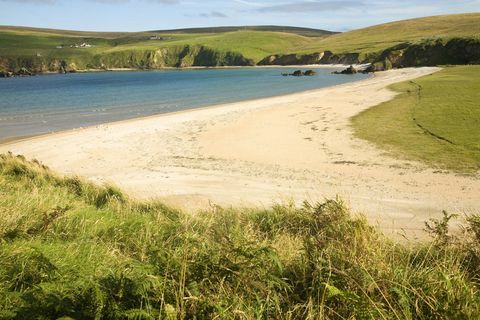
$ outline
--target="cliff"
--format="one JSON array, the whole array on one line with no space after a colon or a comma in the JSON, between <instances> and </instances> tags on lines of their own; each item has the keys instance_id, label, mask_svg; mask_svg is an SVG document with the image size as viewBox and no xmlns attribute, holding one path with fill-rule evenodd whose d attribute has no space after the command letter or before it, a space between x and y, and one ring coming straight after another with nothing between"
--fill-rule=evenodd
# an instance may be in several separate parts
<instances>
[{"instance_id":1,"label":"cliff","mask_svg":"<svg viewBox=\"0 0 480 320\"><path fill-rule=\"evenodd\" d=\"M258 65L297 65L320 64L355 64L359 62L359 54L355 53L348 53L339 55L335 54L330 51L323 51L325 52L299 55L301 54L272 55L265 58L258 63Z\"/></svg>"},{"instance_id":2,"label":"cliff","mask_svg":"<svg viewBox=\"0 0 480 320\"><path fill-rule=\"evenodd\" d=\"M5 77L9 74L20 74L26 70L33 74L49 72L58 72L62 73L93 69L131 68L140 69L156 69L170 67L211 66L245 66L254 65L253 61L238 53L228 51L226 52L219 51L203 46L191 46L187 45L153 50L142 50L134 49L103 53L89 56L84 55L64 57L52 55L42 56L4 56L0 57L0 71Z\"/></svg>"},{"instance_id":3,"label":"cliff","mask_svg":"<svg viewBox=\"0 0 480 320\"><path fill-rule=\"evenodd\" d=\"M347 53L335 54L330 51L326 51L312 54L302 54L272 55L265 58L259 62L259 65L292 65L315 64L356 64L371 63L374 71L386 70L392 68L396 68L420 66L430 66L451 64L455 65L470 64L480 64L480 40L476 39L460 38L447 39L425 40L418 43L403 43L389 48L380 52L369 55L360 60L360 53Z\"/></svg>"},{"instance_id":4,"label":"cliff","mask_svg":"<svg viewBox=\"0 0 480 320\"><path fill-rule=\"evenodd\" d=\"M449 40L439 39L433 40L429 40L416 44L404 43L385 50L379 56L374 62L385 62L393 67L431 66L452 64L453 65L476 64L480 64L480 40L476 39L471 39L455 38Z\"/></svg>"}]
</instances>

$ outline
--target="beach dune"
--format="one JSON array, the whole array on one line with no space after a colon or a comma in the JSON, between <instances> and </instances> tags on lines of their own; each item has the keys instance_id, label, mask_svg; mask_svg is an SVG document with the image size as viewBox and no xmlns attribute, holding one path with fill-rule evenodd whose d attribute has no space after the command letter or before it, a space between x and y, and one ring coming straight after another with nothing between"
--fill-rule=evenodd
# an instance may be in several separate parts
<instances>
[{"instance_id":1,"label":"beach dune","mask_svg":"<svg viewBox=\"0 0 480 320\"><path fill-rule=\"evenodd\" d=\"M11 152L40 160L53 169L65 174L80 175L97 182L110 182L116 184L133 196L144 199L158 199L189 210L211 208L214 203L224 206L270 206L275 203L293 201L318 201L337 196L342 197L355 211L365 213L370 220L379 224L385 230L411 233L423 229L423 221L433 216L441 216L441 210L464 213L480 212L480 179L435 171L420 163L395 159L366 142L355 138L348 122L351 117L368 108L393 98L396 93L386 88L390 84L415 78L436 72L439 68L409 68L378 73L370 79L333 87L283 96L222 105L213 107L124 121L41 136L1 145L0 152Z\"/></svg>"}]
</instances>

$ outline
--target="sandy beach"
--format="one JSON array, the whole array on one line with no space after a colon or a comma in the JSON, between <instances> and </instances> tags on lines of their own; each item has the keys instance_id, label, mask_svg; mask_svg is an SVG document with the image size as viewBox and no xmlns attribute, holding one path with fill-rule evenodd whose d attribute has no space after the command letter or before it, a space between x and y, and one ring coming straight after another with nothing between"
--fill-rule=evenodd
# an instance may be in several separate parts
<instances>
[{"instance_id":1,"label":"sandy beach","mask_svg":"<svg viewBox=\"0 0 480 320\"><path fill-rule=\"evenodd\" d=\"M442 210L460 213L480 212L480 176L465 176L431 169L420 163L394 159L367 142L354 138L348 120L361 111L393 98L396 94L386 88L390 84L415 78L435 72L439 68L411 68L378 73L370 79L338 86L284 96L255 100L119 122L36 137L0 145L0 152L11 152L38 159L58 172L70 175L80 175L97 182L112 182L133 196L144 199L158 198L170 204L191 210L210 208L214 204L225 206L264 206L291 201L318 201L337 196L342 197L354 211L366 214L369 219L389 231L412 234L423 228L423 222L430 217L440 217Z\"/></svg>"}]
</instances>

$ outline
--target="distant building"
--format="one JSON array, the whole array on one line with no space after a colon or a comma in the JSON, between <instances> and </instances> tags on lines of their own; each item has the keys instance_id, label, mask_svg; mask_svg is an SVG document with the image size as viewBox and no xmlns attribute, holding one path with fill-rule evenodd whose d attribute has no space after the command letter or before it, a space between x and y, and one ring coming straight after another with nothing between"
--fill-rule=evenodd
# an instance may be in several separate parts
<instances>
[{"instance_id":1,"label":"distant building","mask_svg":"<svg viewBox=\"0 0 480 320\"><path fill-rule=\"evenodd\" d=\"M156 35L155 36L151 36L150 35L149 40L163 40L161 41L169 40L172 38L170 37L164 37Z\"/></svg>"},{"instance_id":2,"label":"distant building","mask_svg":"<svg viewBox=\"0 0 480 320\"><path fill-rule=\"evenodd\" d=\"M90 48L94 47L94 46L90 44L83 42L85 43L70 45L70 48Z\"/></svg>"}]
</instances>

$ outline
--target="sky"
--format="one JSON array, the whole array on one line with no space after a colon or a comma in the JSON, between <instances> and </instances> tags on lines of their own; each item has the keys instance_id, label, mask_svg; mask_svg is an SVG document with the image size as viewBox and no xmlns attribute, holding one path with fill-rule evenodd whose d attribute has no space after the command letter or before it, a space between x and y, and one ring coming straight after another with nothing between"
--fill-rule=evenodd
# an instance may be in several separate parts
<instances>
[{"instance_id":1,"label":"sky","mask_svg":"<svg viewBox=\"0 0 480 320\"><path fill-rule=\"evenodd\" d=\"M480 0L318 0L0 0L0 25L10 25L92 31L138 31L198 27L246 25L274 25L308 27L336 31L345 31L387 22L425 16L457 13L480 12Z\"/></svg>"}]
</instances>

